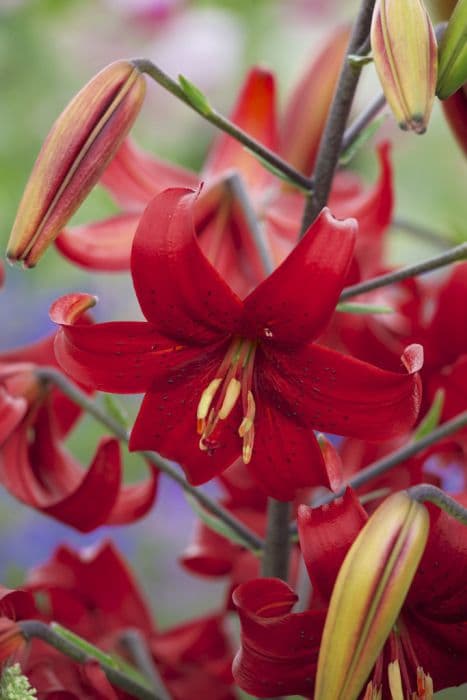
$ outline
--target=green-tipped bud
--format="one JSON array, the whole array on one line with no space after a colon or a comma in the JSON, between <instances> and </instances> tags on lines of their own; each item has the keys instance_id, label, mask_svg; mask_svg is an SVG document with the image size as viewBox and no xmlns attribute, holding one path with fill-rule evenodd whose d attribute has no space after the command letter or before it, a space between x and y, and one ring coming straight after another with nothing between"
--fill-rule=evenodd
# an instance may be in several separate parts
<instances>
[{"instance_id":1,"label":"green-tipped bud","mask_svg":"<svg viewBox=\"0 0 467 700\"><path fill-rule=\"evenodd\" d=\"M434 31L427 12L421 0L377 0L374 11L371 30L371 42L375 66L387 101L400 127L405 130L409 129L419 133L425 133L431 112L435 93L437 68L437 46Z\"/></svg>"},{"instance_id":2,"label":"green-tipped bud","mask_svg":"<svg viewBox=\"0 0 467 700\"><path fill-rule=\"evenodd\" d=\"M23 261L26 267L33 267L45 250L56 237L96 183L125 137L139 112L145 93L145 78L131 62L122 60L109 65L98 74L76 95L56 121L41 149L22 198L7 248L7 257L12 261Z\"/></svg>"},{"instance_id":3,"label":"green-tipped bud","mask_svg":"<svg viewBox=\"0 0 467 700\"><path fill-rule=\"evenodd\" d=\"M358 697L399 614L424 550L429 530L429 513L422 504L411 499L407 493L398 493L391 496L375 511L359 534L346 556L335 583L323 633L319 657L316 683L315 700L354 700ZM377 698L378 689L371 688L368 697Z\"/></svg>"},{"instance_id":4,"label":"green-tipped bud","mask_svg":"<svg viewBox=\"0 0 467 700\"><path fill-rule=\"evenodd\" d=\"M447 99L463 85L467 82L467 0L459 0L450 19L439 48L438 80L436 93L440 99Z\"/></svg>"}]
</instances>

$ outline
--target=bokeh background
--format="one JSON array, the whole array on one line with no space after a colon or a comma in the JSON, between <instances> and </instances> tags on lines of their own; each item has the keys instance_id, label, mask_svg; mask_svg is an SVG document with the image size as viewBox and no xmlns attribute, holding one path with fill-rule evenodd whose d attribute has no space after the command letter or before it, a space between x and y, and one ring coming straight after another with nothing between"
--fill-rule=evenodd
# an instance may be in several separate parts
<instances>
[{"instance_id":1,"label":"bokeh background","mask_svg":"<svg viewBox=\"0 0 467 700\"><path fill-rule=\"evenodd\" d=\"M228 113L247 68L253 64L267 65L277 73L283 101L331 28L354 17L356 2L339 0L191 0L0 0L0 247L4 249L25 182L47 131L67 102L97 71L116 58L147 56L174 77L181 73L201 88L220 112ZM46 560L59 541L85 547L105 537L112 537L135 566L161 626L213 608L223 597L224 584L207 583L186 575L177 564L177 555L189 542L194 516L179 489L162 477L157 505L149 516L130 527L109 529L83 536L17 503L0 489L0 582L12 586L20 583L25 569ZM466 165L437 104L427 134L421 137L400 133L388 115L375 139L390 138L394 143L396 215L439 232L448 241L459 242L467 237ZM66 291L86 291L98 295L97 319L135 318L139 312L127 274L97 275L78 270L51 249L35 270L7 269L6 284L0 299L0 350L38 339L52 330L47 314L50 303ZM146 103L134 129L135 140L157 155L198 170L214 135L212 127L155 84L149 83ZM393 262L409 262L437 252L437 247L397 229L390 234L390 257ZM69 447L87 464L101 429L87 417L72 435ZM103 217L117 209L108 195L98 186L73 220L81 222ZM356 155L350 166L371 181L377 170L372 142ZM372 65L365 69L356 104L364 106L378 88ZM128 479L137 478L141 468L137 457L127 456ZM130 416L135 414L139 398L125 400Z\"/></svg>"}]
</instances>

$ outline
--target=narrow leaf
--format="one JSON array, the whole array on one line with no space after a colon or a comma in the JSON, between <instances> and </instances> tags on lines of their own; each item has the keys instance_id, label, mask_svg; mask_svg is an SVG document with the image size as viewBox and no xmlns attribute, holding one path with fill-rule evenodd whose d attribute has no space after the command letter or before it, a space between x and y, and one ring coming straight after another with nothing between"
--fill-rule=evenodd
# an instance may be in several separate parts
<instances>
[{"instance_id":1,"label":"narrow leaf","mask_svg":"<svg viewBox=\"0 0 467 700\"><path fill-rule=\"evenodd\" d=\"M343 302L336 305L336 311L361 315L366 314L385 314L392 313L395 311L392 307L385 305L377 305L362 303L351 303Z\"/></svg>"},{"instance_id":2,"label":"narrow leaf","mask_svg":"<svg viewBox=\"0 0 467 700\"><path fill-rule=\"evenodd\" d=\"M201 113L206 116L212 113L212 109L207 98L198 87L197 87L182 75L178 76L179 83L184 93L191 105L197 109Z\"/></svg>"},{"instance_id":3,"label":"narrow leaf","mask_svg":"<svg viewBox=\"0 0 467 700\"><path fill-rule=\"evenodd\" d=\"M430 433L438 426L443 408L445 396L444 390L440 388L436 393L430 408L428 412L423 419L414 434L413 439L417 441L428 435Z\"/></svg>"}]
</instances>

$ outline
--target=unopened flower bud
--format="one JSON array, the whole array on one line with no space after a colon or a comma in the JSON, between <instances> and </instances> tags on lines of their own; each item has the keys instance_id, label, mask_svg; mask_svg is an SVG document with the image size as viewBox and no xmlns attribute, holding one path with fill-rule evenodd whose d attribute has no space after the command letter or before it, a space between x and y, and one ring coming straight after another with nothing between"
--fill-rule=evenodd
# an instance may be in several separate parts
<instances>
[{"instance_id":1,"label":"unopened flower bud","mask_svg":"<svg viewBox=\"0 0 467 700\"><path fill-rule=\"evenodd\" d=\"M424 550L429 530L429 518L427 509L420 503L411 499L406 493L399 493L391 496L375 511L359 534L348 552L340 570L334 587L323 633L319 657L316 683L315 700L355 700L359 695L400 611Z\"/></svg>"},{"instance_id":2,"label":"unopened flower bud","mask_svg":"<svg viewBox=\"0 0 467 700\"><path fill-rule=\"evenodd\" d=\"M439 49L438 79L436 92L440 99L446 99L463 86L467 81L467 0L459 0L450 19L440 44Z\"/></svg>"},{"instance_id":3,"label":"unopened flower bud","mask_svg":"<svg viewBox=\"0 0 467 700\"><path fill-rule=\"evenodd\" d=\"M139 111L144 98L146 86L144 77L131 62L122 60L109 65L97 75L76 95L56 121L42 147L24 192L10 238L6 256L13 261L22 261L28 267L34 266L47 247L55 238L98 180L127 134Z\"/></svg>"},{"instance_id":4,"label":"unopened flower bud","mask_svg":"<svg viewBox=\"0 0 467 700\"><path fill-rule=\"evenodd\" d=\"M373 16L371 31L371 42L375 66L387 101L401 128L405 130L409 129L422 134L426 129L433 103L435 92L437 68L437 44L431 21L421 0L377 0Z\"/></svg>"}]
</instances>

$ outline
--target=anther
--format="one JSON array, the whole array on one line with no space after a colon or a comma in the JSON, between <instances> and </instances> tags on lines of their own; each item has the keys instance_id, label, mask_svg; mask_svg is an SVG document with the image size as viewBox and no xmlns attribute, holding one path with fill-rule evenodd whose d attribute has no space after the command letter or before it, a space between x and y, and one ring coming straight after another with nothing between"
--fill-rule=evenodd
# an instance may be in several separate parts
<instances>
[{"instance_id":1,"label":"anther","mask_svg":"<svg viewBox=\"0 0 467 700\"><path fill-rule=\"evenodd\" d=\"M222 382L222 378L217 378L212 380L206 389L202 393L197 409L197 430L198 434L202 434L205 426L205 420L208 414L212 402L217 390Z\"/></svg>"},{"instance_id":2,"label":"anther","mask_svg":"<svg viewBox=\"0 0 467 700\"><path fill-rule=\"evenodd\" d=\"M241 383L237 378L232 378L229 382L224 399L218 414L219 418L223 420L227 418L230 414L234 407L237 401L241 391Z\"/></svg>"}]
</instances>

